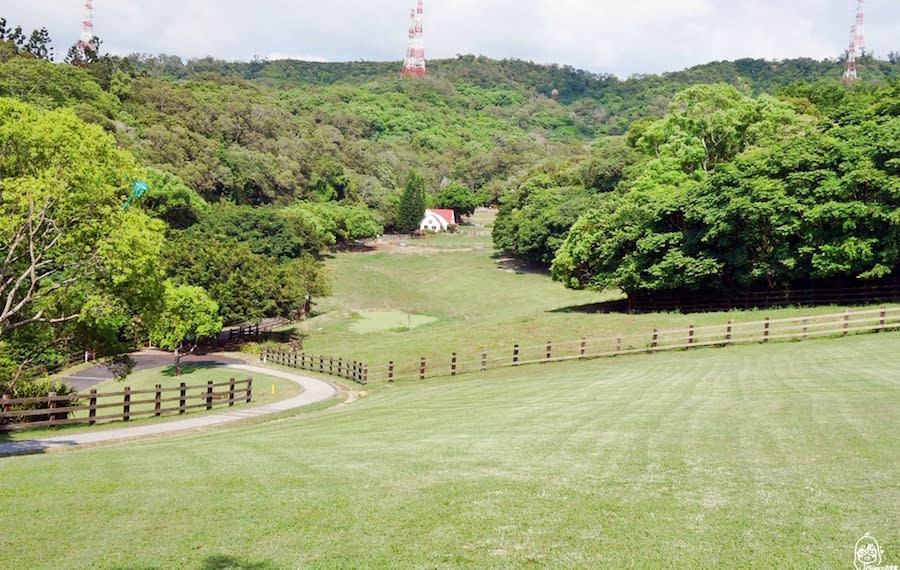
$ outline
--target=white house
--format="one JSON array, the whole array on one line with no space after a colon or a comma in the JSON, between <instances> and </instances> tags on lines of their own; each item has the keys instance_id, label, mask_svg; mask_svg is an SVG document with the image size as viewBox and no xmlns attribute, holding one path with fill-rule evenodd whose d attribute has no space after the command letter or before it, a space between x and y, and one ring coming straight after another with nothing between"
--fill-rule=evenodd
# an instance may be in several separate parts
<instances>
[{"instance_id":1,"label":"white house","mask_svg":"<svg viewBox=\"0 0 900 570\"><path fill-rule=\"evenodd\" d=\"M424 217L420 224L420 230L424 231L427 230L436 232L445 231L451 226L457 225L455 218L454 210L450 209L426 209Z\"/></svg>"}]
</instances>

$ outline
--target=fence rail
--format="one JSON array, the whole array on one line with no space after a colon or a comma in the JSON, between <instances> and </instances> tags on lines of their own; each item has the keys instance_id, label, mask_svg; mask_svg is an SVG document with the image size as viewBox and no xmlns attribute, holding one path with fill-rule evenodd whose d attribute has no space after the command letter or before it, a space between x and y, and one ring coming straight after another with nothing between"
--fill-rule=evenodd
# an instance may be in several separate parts
<instances>
[{"instance_id":1,"label":"fence rail","mask_svg":"<svg viewBox=\"0 0 900 570\"><path fill-rule=\"evenodd\" d=\"M81 424L94 425L98 423L112 421L129 421L133 418L184 414L191 410L205 409L210 410L217 406L234 406L236 402L250 403L252 399L252 377L246 379L215 383L211 381L203 384L189 386L183 383L176 387L163 387L157 383L154 389L134 390L126 386L123 391L98 393L95 388L88 392L63 395L52 393L44 397L20 398L15 399L5 393L0 402L0 432L34 428Z\"/></svg>"},{"instance_id":2,"label":"fence rail","mask_svg":"<svg viewBox=\"0 0 900 570\"><path fill-rule=\"evenodd\" d=\"M260 352L260 360L264 363L273 363L292 368L321 373L348 379L363 385L368 384L368 366L355 360L318 355L307 354L296 350L281 348L274 348L263 346Z\"/></svg>"},{"instance_id":3,"label":"fence rail","mask_svg":"<svg viewBox=\"0 0 900 570\"><path fill-rule=\"evenodd\" d=\"M900 329L900 307L881 308L820 315L741 322L732 320L719 325L695 326L678 329L656 329L649 333L598 338L588 337L562 342L550 341L537 345L514 345L501 348L483 348L480 352L424 355L416 359L390 361L381 365L360 365L352 361L338 360L279 349L264 348L260 358L283 365L349 378L361 383L376 381L420 380L480 372L491 369L584 359L592 359L622 355L727 346L738 344L763 343L794 340L803 341L822 337L881 332ZM352 371L347 368L349 361L358 365Z\"/></svg>"}]
</instances>

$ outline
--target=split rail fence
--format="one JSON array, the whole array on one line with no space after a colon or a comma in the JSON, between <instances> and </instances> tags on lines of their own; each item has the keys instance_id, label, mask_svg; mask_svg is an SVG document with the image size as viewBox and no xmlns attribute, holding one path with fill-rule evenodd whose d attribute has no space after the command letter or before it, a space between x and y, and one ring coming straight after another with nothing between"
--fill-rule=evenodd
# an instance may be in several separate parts
<instances>
[{"instance_id":1,"label":"split rail fence","mask_svg":"<svg viewBox=\"0 0 900 570\"><path fill-rule=\"evenodd\" d=\"M900 329L900 306L780 319L769 318L750 322L729 321L725 324L666 330L655 329L650 333L601 338L588 337L566 342L548 341L542 344L484 348L478 353L453 353L449 355L428 355L412 360L389 361L386 365L372 366L345 359L309 355L288 349L262 348L261 359L290 367L342 377L364 384L373 381L419 380L487 371L491 369L634 354L783 341L802 341L822 337L845 337L853 334L876 333Z\"/></svg>"},{"instance_id":2,"label":"split rail fence","mask_svg":"<svg viewBox=\"0 0 900 570\"><path fill-rule=\"evenodd\" d=\"M368 383L368 366L358 361L339 358L313 355L286 348L275 348L263 346L260 353L260 360L264 363L273 363L292 368L325 374L348 379L363 385Z\"/></svg>"},{"instance_id":3,"label":"split rail fence","mask_svg":"<svg viewBox=\"0 0 900 570\"><path fill-rule=\"evenodd\" d=\"M126 386L123 391L98 393L95 388L85 393L62 395L51 393L45 397L22 398L14 399L5 393L0 401L0 432L43 427L53 427L77 424L93 425L113 421L127 421L141 417L158 417L177 414L182 415L193 410L210 410L217 406L234 406L236 402L250 403L252 399L252 377L244 380L231 379L226 382L200 384L189 386L183 383L176 387L164 387L156 384L155 389L133 390Z\"/></svg>"}]
</instances>

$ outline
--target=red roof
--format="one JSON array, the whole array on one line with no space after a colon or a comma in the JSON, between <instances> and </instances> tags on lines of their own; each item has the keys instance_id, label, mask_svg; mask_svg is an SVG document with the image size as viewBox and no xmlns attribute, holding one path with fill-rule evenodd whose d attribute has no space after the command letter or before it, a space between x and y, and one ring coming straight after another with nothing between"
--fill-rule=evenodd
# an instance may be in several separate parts
<instances>
[{"instance_id":1,"label":"red roof","mask_svg":"<svg viewBox=\"0 0 900 570\"><path fill-rule=\"evenodd\" d=\"M429 209L429 211L433 212L443 218L447 221L449 225L456 225L455 216L454 210L450 209Z\"/></svg>"}]
</instances>

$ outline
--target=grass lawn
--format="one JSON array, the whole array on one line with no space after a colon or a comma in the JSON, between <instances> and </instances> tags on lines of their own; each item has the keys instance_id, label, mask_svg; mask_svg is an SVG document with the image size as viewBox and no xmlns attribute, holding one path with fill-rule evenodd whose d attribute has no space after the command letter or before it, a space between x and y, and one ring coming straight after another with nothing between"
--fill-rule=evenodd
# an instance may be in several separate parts
<instances>
[{"instance_id":1,"label":"grass lawn","mask_svg":"<svg viewBox=\"0 0 900 570\"><path fill-rule=\"evenodd\" d=\"M853 544L868 531L884 546L885 564L900 564L900 440L896 429L900 398L900 333L811 342L745 346L500 370L451 379L386 386L350 405L268 423L83 450L0 460L0 550L16 568L457 568L549 567L554 568L853 568Z\"/></svg>"},{"instance_id":2,"label":"grass lawn","mask_svg":"<svg viewBox=\"0 0 900 570\"><path fill-rule=\"evenodd\" d=\"M210 380L215 383L226 382L231 378L242 380L253 376L253 398L250 407L260 406L297 396L303 389L297 384L285 379L221 367L199 366L186 364L182 367L183 373L181 377L175 377L171 367L142 370L133 373L123 382L108 381L96 386L98 393L122 393L126 385L133 390L154 389L156 384L166 387L178 387L182 381L188 386L205 385ZM219 404L211 410L191 410L185 415L169 415L159 418L145 416L133 419L127 423L119 421L105 423L98 427L74 425L51 429L41 429L11 432L0 437L10 440L23 440L110 428L116 428L183 419L198 414L212 414L228 410L228 406ZM131 406L132 413L154 410L154 403L135 404ZM187 395L192 398L190 405L201 402L193 396L206 392L204 388L188 390ZM119 408L98 410L98 415L112 415L123 411ZM152 400L154 395L133 395L132 400ZM99 404L122 401L122 396L112 399L98 399ZM242 398L238 398L234 409L248 406ZM177 393L164 393L164 398L179 397ZM242 384L237 387L238 396L246 393L239 391L247 387ZM71 417L87 417L87 411L75 414ZM168 402L166 408L177 407L178 403ZM220 393L228 388L215 388Z\"/></svg>"},{"instance_id":3,"label":"grass lawn","mask_svg":"<svg viewBox=\"0 0 900 570\"><path fill-rule=\"evenodd\" d=\"M362 361L370 365L372 382L383 382L389 360L413 362L424 356L431 362L449 363L450 353L457 352L470 366L475 366L484 346L492 356L511 357L514 343L531 349L524 359L537 358L548 340L558 346L575 342L583 336L593 339L609 339L623 333L625 345L643 346L650 341L653 329L685 329L690 325L723 325L730 320L744 322L841 312L843 307L822 307L798 309L773 309L697 314L663 313L635 315L593 312L598 303L621 297L619 293L602 293L567 290L538 270L512 267L492 250L488 227L478 227L465 234L431 236L410 243L410 247L372 253L341 253L328 260L328 267L334 278L334 296L317 300L315 310L319 316L299 326L306 336L303 348L309 353ZM368 314L427 315L435 319L432 323L407 329L359 316ZM471 244L488 244L484 249L458 247L467 240ZM489 216L482 213L480 221L489 226ZM613 340L606 351L616 346Z\"/></svg>"}]
</instances>

